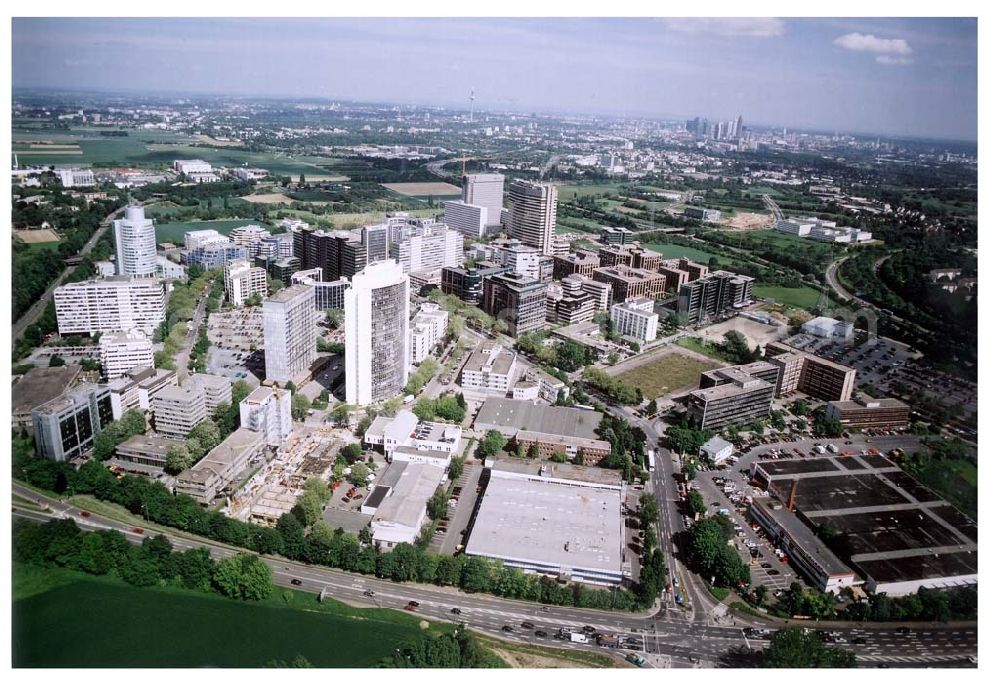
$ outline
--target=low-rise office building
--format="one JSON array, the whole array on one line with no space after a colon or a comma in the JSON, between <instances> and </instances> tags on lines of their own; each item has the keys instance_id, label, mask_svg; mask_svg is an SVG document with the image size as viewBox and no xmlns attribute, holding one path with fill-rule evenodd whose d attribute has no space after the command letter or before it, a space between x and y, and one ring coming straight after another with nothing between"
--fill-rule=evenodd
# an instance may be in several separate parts
<instances>
[{"instance_id":1,"label":"low-rise office building","mask_svg":"<svg viewBox=\"0 0 1000 690\"><path fill-rule=\"evenodd\" d=\"M852 324L828 317L820 316L800 325L800 330L805 333L825 338L838 338L847 339L852 337L854 328Z\"/></svg>"},{"instance_id":2,"label":"low-rise office building","mask_svg":"<svg viewBox=\"0 0 1000 690\"><path fill-rule=\"evenodd\" d=\"M257 431L241 428L235 431L193 466L180 473L176 478L175 489L176 493L189 495L203 505L210 505L235 481L249 468L262 460L264 449L264 435Z\"/></svg>"},{"instance_id":3,"label":"low-rise office building","mask_svg":"<svg viewBox=\"0 0 1000 690\"><path fill-rule=\"evenodd\" d=\"M279 446L292 432L292 421L291 406L292 392L286 389L260 386L240 402L240 423L241 427L262 433L266 444L273 447Z\"/></svg>"},{"instance_id":4,"label":"low-rise office building","mask_svg":"<svg viewBox=\"0 0 1000 690\"><path fill-rule=\"evenodd\" d=\"M713 271L704 277L690 281L679 286L677 304L677 314L681 325L690 326L723 319L733 316L752 301L753 278L724 271Z\"/></svg>"},{"instance_id":5,"label":"low-rise office building","mask_svg":"<svg viewBox=\"0 0 1000 690\"><path fill-rule=\"evenodd\" d=\"M502 321L507 325L508 333L514 338L543 328L545 323L546 290L544 284L532 279L517 274L499 273L488 276L483 282L483 309L489 314Z\"/></svg>"},{"instance_id":6,"label":"low-rise office building","mask_svg":"<svg viewBox=\"0 0 1000 690\"><path fill-rule=\"evenodd\" d=\"M851 399L856 379L856 370L852 368L802 351L779 342L769 342L765 349L767 359L780 367L780 374L775 395L785 395L794 391L799 391L822 400L831 401L843 401Z\"/></svg>"},{"instance_id":7,"label":"low-rise office building","mask_svg":"<svg viewBox=\"0 0 1000 690\"><path fill-rule=\"evenodd\" d=\"M911 408L908 404L893 398L877 399L859 392L855 400L833 401L827 404L826 417L841 423L845 429L904 429L908 427Z\"/></svg>"},{"instance_id":8,"label":"low-rise office building","mask_svg":"<svg viewBox=\"0 0 1000 690\"><path fill-rule=\"evenodd\" d=\"M205 392L199 387L185 388L177 386L166 386L152 396L153 423L158 433L171 438L186 438L195 426L206 418Z\"/></svg>"},{"instance_id":9,"label":"low-rise office building","mask_svg":"<svg viewBox=\"0 0 1000 690\"><path fill-rule=\"evenodd\" d=\"M381 449L387 459L393 460L395 451L401 447L409 447L429 451L443 452L451 456L458 452L461 439L461 426L432 422L421 422L411 411L403 409L399 411L395 417L378 416L365 432L364 441L366 446Z\"/></svg>"},{"instance_id":10,"label":"low-rise office building","mask_svg":"<svg viewBox=\"0 0 1000 690\"><path fill-rule=\"evenodd\" d=\"M552 407L526 401L492 397L484 401L476 417L473 427L478 434L494 429L506 436L511 436L528 447L538 444L540 458L546 458L558 450L572 460L579 452L585 464L596 464L610 453L611 447L609 443L599 438L596 431L602 418L601 413L572 407Z\"/></svg>"},{"instance_id":11,"label":"low-rise office building","mask_svg":"<svg viewBox=\"0 0 1000 690\"><path fill-rule=\"evenodd\" d=\"M578 274L586 278L592 278L595 270L601 266L599 256L593 252L584 250L574 250L565 255L554 257L553 268L553 277L558 280L574 274Z\"/></svg>"},{"instance_id":12,"label":"low-rise office building","mask_svg":"<svg viewBox=\"0 0 1000 690\"><path fill-rule=\"evenodd\" d=\"M92 384L81 384L60 397L42 404L32 410L32 424L36 451L40 456L59 461L72 461L89 452L93 445L94 437L114 420L109 388Z\"/></svg>"},{"instance_id":13,"label":"low-rise office building","mask_svg":"<svg viewBox=\"0 0 1000 690\"><path fill-rule=\"evenodd\" d=\"M711 209L695 207L686 207L683 214L687 217L709 222L719 222L721 219L721 211L715 209Z\"/></svg>"},{"instance_id":14,"label":"low-rise office building","mask_svg":"<svg viewBox=\"0 0 1000 690\"><path fill-rule=\"evenodd\" d=\"M106 379L111 380L121 377L137 367L148 368L154 365L153 342L142 332L133 330L129 332L120 331L104 333L100 340L100 353L102 370Z\"/></svg>"},{"instance_id":15,"label":"low-rise office building","mask_svg":"<svg viewBox=\"0 0 1000 690\"><path fill-rule=\"evenodd\" d=\"M739 426L767 416L773 399L778 371L775 365L765 362L748 364L703 372L699 389L687 396L687 414L699 428L720 431L732 425Z\"/></svg>"},{"instance_id":16,"label":"low-rise office building","mask_svg":"<svg viewBox=\"0 0 1000 690\"><path fill-rule=\"evenodd\" d=\"M661 296L665 293L665 276L652 271L621 265L597 268L594 272L594 280L611 286L614 301L621 302L631 297L645 296L652 299Z\"/></svg>"},{"instance_id":17,"label":"low-rise office building","mask_svg":"<svg viewBox=\"0 0 1000 690\"><path fill-rule=\"evenodd\" d=\"M441 288L444 293L454 295L466 303L478 306L482 303L483 293L483 283L487 276L505 272L504 267L497 265L489 265L481 261L476 267L471 269L459 266L443 268L441 274Z\"/></svg>"},{"instance_id":18,"label":"low-rise office building","mask_svg":"<svg viewBox=\"0 0 1000 690\"><path fill-rule=\"evenodd\" d=\"M36 367L31 369L18 379L12 388L12 427L16 430L23 430L28 432L32 431L32 409L66 395L79 381L83 370L80 365L64 365L55 367Z\"/></svg>"},{"instance_id":19,"label":"low-rise office building","mask_svg":"<svg viewBox=\"0 0 1000 690\"><path fill-rule=\"evenodd\" d=\"M392 482L378 493L384 497L375 508L374 518L371 523L373 544L384 550L390 550L400 543L414 543L419 536L422 527L427 518L427 503L441 484L446 475L447 468L435 463L394 461L381 480ZM386 485L380 483L372 493Z\"/></svg>"},{"instance_id":20,"label":"low-rise office building","mask_svg":"<svg viewBox=\"0 0 1000 690\"><path fill-rule=\"evenodd\" d=\"M229 406L232 402L232 382L228 377L200 373L196 373L189 376L183 384L185 388L192 389L199 388L203 391L206 410L209 414L221 406Z\"/></svg>"},{"instance_id":21,"label":"low-rise office building","mask_svg":"<svg viewBox=\"0 0 1000 690\"><path fill-rule=\"evenodd\" d=\"M653 341L657 338L658 316L654 311L654 301L646 297L632 297L623 302L612 305L610 315L613 324L622 337L642 345Z\"/></svg>"},{"instance_id":22,"label":"low-rise office building","mask_svg":"<svg viewBox=\"0 0 1000 690\"><path fill-rule=\"evenodd\" d=\"M515 353L496 344L481 343L470 355L461 373L461 388L490 390L504 394L510 389L514 381L516 358Z\"/></svg>"},{"instance_id":23,"label":"low-rise office building","mask_svg":"<svg viewBox=\"0 0 1000 690\"><path fill-rule=\"evenodd\" d=\"M166 466L167 457L171 449L184 445L185 441L178 439L173 439L151 434L143 434L133 436L118 445L115 450L116 463L130 471L158 476ZM142 467L152 471L142 472Z\"/></svg>"}]
</instances>

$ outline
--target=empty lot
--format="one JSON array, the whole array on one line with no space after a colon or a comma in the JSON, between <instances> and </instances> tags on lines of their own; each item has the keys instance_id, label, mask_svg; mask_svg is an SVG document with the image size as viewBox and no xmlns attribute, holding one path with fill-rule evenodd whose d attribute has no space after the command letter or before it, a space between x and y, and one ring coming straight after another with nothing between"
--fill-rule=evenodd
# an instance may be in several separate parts
<instances>
[{"instance_id":1,"label":"empty lot","mask_svg":"<svg viewBox=\"0 0 1000 690\"><path fill-rule=\"evenodd\" d=\"M701 372L717 367L717 365L674 352L647 363L619 372L614 375L626 384L639 387L645 398L654 399L676 390L696 384L699 380Z\"/></svg>"}]
</instances>

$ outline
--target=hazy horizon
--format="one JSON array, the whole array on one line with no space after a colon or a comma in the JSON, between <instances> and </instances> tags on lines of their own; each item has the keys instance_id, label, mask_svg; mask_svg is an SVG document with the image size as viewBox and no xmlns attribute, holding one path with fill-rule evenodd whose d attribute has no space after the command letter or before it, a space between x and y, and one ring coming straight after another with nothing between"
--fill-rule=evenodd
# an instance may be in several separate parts
<instances>
[{"instance_id":1,"label":"hazy horizon","mask_svg":"<svg viewBox=\"0 0 1000 690\"><path fill-rule=\"evenodd\" d=\"M114 91L129 93L261 98L307 98L464 109L474 87L477 110L636 117L733 119L740 113L749 124L876 135L977 141L977 23L975 19L315 19L52 19L13 19L12 87L19 90Z\"/></svg>"}]
</instances>

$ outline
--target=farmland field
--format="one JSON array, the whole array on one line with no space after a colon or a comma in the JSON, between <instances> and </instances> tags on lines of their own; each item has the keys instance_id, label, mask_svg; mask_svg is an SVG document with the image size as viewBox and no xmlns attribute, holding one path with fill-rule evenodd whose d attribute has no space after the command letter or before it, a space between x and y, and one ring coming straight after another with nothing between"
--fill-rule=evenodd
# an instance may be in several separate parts
<instances>
[{"instance_id":1,"label":"farmland field","mask_svg":"<svg viewBox=\"0 0 1000 690\"><path fill-rule=\"evenodd\" d=\"M616 195L620 193L618 184L604 184L590 185L558 184L558 201L570 201L579 196L612 194Z\"/></svg>"},{"instance_id":2,"label":"farmland field","mask_svg":"<svg viewBox=\"0 0 1000 690\"><path fill-rule=\"evenodd\" d=\"M714 364L676 353L672 353L653 361L624 371L616 376L621 382L640 388L645 398L654 399L677 389L697 383L700 377L701 372L714 368Z\"/></svg>"},{"instance_id":3,"label":"farmland field","mask_svg":"<svg viewBox=\"0 0 1000 690\"><path fill-rule=\"evenodd\" d=\"M683 258L685 257L693 261L698 262L707 263L712 257L716 258L720 265L727 265L731 260L726 257L695 248L677 244L645 244L644 248L660 253L664 259Z\"/></svg>"},{"instance_id":4,"label":"farmland field","mask_svg":"<svg viewBox=\"0 0 1000 690\"><path fill-rule=\"evenodd\" d=\"M257 221L250 219L236 219L232 220L195 221L183 222L155 223L156 243L169 242L180 245L184 244L184 233L195 230L216 229L220 234L227 235L235 228L251 224L262 224Z\"/></svg>"},{"instance_id":5,"label":"farmland field","mask_svg":"<svg viewBox=\"0 0 1000 690\"><path fill-rule=\"evenodd\" d=\"M444 196L449 197L456 196L460 196L462 192L461 188L445 182L402 182L400 183L383 183L382 186L396 193L406 196L416 196L420 197L431 196Z\"/></svg>"},{"instance_id":6,"label":"farmland field","mask_svg":"<svg viewBox=\"0 0 1000 690\"><path fill-rule=\"evenodd\" d=\"M46 228L45 229L23 230L19 230L15 232L17 238L26 243L35 245L42 244L58 245L60 238L52 229Z\"/></svg>"},{"instance_id":7,"label":"farmland field","mask_svg":"<svg viewBox=\"0 0 1000 690\"><path fill-rule=\"evenodd\" d=\"M168 588L136 588L109 577L98 577L72 571L15 564L13 572L13 667L132 667L182 668L187 667L261 667L272 661L289 662L300 654L316 667L371 667L401 644L420 637L420 620L402 613L379 609L356 609L332 600L319 604L314 595L279 588L270 600L257 603L231 601L219 595ZM433 624L431 630L441 630L445 627Z\"/></svg>"},{"instance_id":8,"label":"farmland field","mask_svg":"<svg viewBox=\"0 0 1000 690\"><path fill-rule=\"evenodd\" d=\"M758 284L753 285L753 294L756 299L771 299L789 306L797 307L809 311L815 309L821 293L815 289L807 286L792 288L774 285Z\"/></svg>"}]
</instances>

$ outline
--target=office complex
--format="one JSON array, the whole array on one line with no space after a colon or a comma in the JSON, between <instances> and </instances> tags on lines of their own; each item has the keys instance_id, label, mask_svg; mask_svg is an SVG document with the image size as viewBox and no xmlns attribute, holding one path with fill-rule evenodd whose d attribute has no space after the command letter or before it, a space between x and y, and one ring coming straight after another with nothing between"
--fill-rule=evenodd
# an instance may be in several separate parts
<instances>
[{"instance_id":1,"label":"office complex","mask_svg":"<svg viewBox=\"0 0 1000 690\"><path fill-rule=\"evenodd\" d=\"M676 311L681 326L689 326L731 317L740 309L752 301L753 278L724 271L714 271L704 277L680 285Z\"/></svg>"},{"instance_id":2,"label":"office complex","mask_svg":"<svg viewBox=\"0 0 1000 690\"><path fill-rule=\"evenodd\" d=\"M462 388L490 390L505 395L514 382L516 355L513 351L503 348L497 344L480 343L471 353L462 370L460 379Z\"/></svg>"},{"instance_id":3,"label":"office complex","mask_svg":"<svg viewBox=\"0 0 1000 690\"><path fill-rule=\"evenodd\" d=\"M869 242L873 239L871 232L849 227L838 227L834 221L827 221L814 217L806 218L793 217L776 221L776 231L810 239L841 244L847 244L863 242Z\"/></svg>"},{"instance_id":4,"label":"office complex","mask_svg":"<svg viewBox=\"0 0 1000 690\"><path fill-rule=\"evenodd\" d=\"M689 394L687 401L687 415L701 429L720 431L732 425L739 426L764 417L769 414L779 374L778 367L770 362L756 362L749 364L730 367L704 372L701 376L700 389Z\"/></svg>"},{"instance_id":5,"label":"office complex","mask_svg":"<svg viewBox=\"0 0 1000 690\"><path fill-rule=\"evenodd\" d=\"M115 447L115 463L132 473L159 476L165 468L168 454L174 448L185 445L185 441L178 439L172 439L151 434L140 434L131 437Z\"/></svg>"},{"instance_id":6,"label":"office complex","mask_svg":"<svg viewBox=\"0 0 1000 690\"><path fill-rule=\"evenodd\" d=\"M579 452L584 464L596 465L611 452L610 442L598 438L597 431L603 415L599 412L568 407L554 407L533 404L532 402L494 397L489 397L483 403L472 426L478 434L494 429L528 447L536 445L539 451L538 456L544 459L557 451L563 452L571 461Z\"/></svg>"},{"instance_id":7,"label":"office complex","mask_svg":"<svg viewBox=\"0 0 1000 690\"><path fill-rule=\"evenodd\" d=\"M194 249L182 251L182 259L188 266L197 266L206 271L217 268L224 267L228 262L236 260L244 261L248 259L247 247L237 245L227 240L226 242L204 244Z\"/></svg>"},{"instance_id":8,"label":"office complex","mask_svg":"<svg viewBox=\"0 0 1000 690\"><path fill-rule=\"evenodd\" d=\"M100 342L100 358L103 374L107 380L118 378L137 367L149 368L153 366L154 360L152 340L141 332L135 330L127 332L123 331L103 333Z\"/></svg>"},{"instance_id":9,"label":"office complex","mask_svg":"<svg viewBox=\"0 0 1000 690\"><path fill-rule=\"evenodd\" d=\"M794 391L798 391L825 401L846 401L851 399L856 377L856 370L850 367L838 364L778 342L767 343L765 351L768 360L779 367L780 375L775 395L786 395Z\"/></svg>"},{"instance_id":10,"label":"office complex","mask_svg":"<svg viewBox=\"0 0 1000 690\"><path fill-rule=\"evenodd\" d=\"M505 270L502 266L494 265L487 266L477 265L477 267L469 269L460 266L446 267L442 270L441 281L441 288L444 293L457 296L464 302L478 306L482 303L484 279L490 275L501 273Z\"/></svg>"},{"instance_id":11,"label":"office complex","mask_svg":"<svg viewBox=\"0 0 1000 690\"><path fill-rule=\"evenodd\" d=\"M405 385L410 363L409 316L409 278L395 261L386 261L370 265L352 277L351 284L345 293L345 345L346 401L353 405L366 405L387 399L398 393Z\"/></svg>"},{"instance_id":12,"label":"office complex","mask_svg":"<svg viewBox=\"0 0 1000 690\"><path fill-rule=\"evenodd\" d=\"M446 335L449 318L448 312L432 302L424 302L414 316L410 325L410 361L413 366L417 366L432 353L437 345Z\"/></svg>"},{"instance_id":13,"label":"office complex","mask_svg":"<svg viewBox=\"0 0 1000 690\"><path fill-rule=\"evenodd\" d=\"M54 299L59 335L80 334L92 335L98 332L105 332L138 330L150 336L164 319L166 311L166 298L164 286L153 278L132 278L128 276L115 276L107 279L97 279L62 285L54 290Z\"/></svg>"},{"instance_id":14,"label":"office complex","mask_svg":"<svg viewBox=\"0 0 1000 690\"><path fill-rule=\"evenodd\" d=\"M360 235L341 231L325 232L307 228L299 228L294 231L294 255L298 260L297 270L305 270L322 267L325 280L334 280L341 277L350 277L365 267L367 253Z\"/></svg>"},{"instance_id":15,"label":"office complex","mask_svg":"<svg viewBox=\"0 0 1000 690\"><path fill-rule=\"evenodd\" d=\"M612 295L612 285L585 278L584 276L577 274L573 274L562 279L561 284L565 290L568 290L571 294L578 290L594 299L594 307L595 311L607 311L610 307Z\"/></svg>"},{"instance_id":16,"label":"office complex","mask_svg":"<svg viewBox=\"0 0 1000 690\"><path fill-rule=\"evenodd\" d=\"M265 443L272 447L280 446L292 431L291 399L293 394L286 389L261 386L256 389L240 403L240 423L241 427L262 433Z\"/></svg>"},{"instance_id":17,"label":"office complex","mask_svg":"<svg viewBox=\"0 0 1000 690\"><path fill-rule=\"evenodd\" d=\"M315 304L316 311L325 312L332 309L344 309L344 294L350 283L349 279L343 278L330 282L323 282L322 277L322 269L315 268L308 270L295 272L290 275L290 285L301 284L310 285L314 288Z\"/></svg>"},{"instance_id":18,"label":"office complex","mask_svg":"<svg viewBox=\"0 0 1000 690\"><path fill-rule=\"evenodd\" d=\"M463 240L458 231L444 227L413 228L390 246L390 257L398 262L403 272L408 274L432 271L439 271L445 267L461 265L463 260Z\"/></svg>"},{"instance_id":19,"label":"office complex","mask_svg":"<svg viewBox=\"0 0 1000 690\"><path fill-rule=\"evenodd\" d=\"M546 322L563 325L583 322L592 320L595 313L596 299L591 295L585 292L580 281L576 281L566 278L558 284L550 284L546 286Z\"/></svg>"},{"instance_id":20,"label":"office complex","mask_svg":"<svg viewBox=\"0 0 1000 690\"><path fill-rule=\"evenodd\" d=\"M231 434L193 466L180 473L176 478L175 493L190 495L202 505L209 505L215 500L252 465L256 464L263 456L264 446L264 437L262 433L243 428L239 428Z\"/></svg>"},{"instance_id":21,"label":"office complex","mask_svg":"<svg viewBox=\"0 0 1000 690\"><path fill-rule=\"evenodd\" d=\"M578 582L600 585L617 585L622 582L626 543L622 509L626 492L621 484L612 485L504 471L494 469L489 472L489 479L473 524L466 549L469 555L497 559L507 566L569 582Z\"/></svg>"},{"instance_id":22,"label":"office complex","mask_svg":"<svg viewBox=\"0 0 1000 690\"><path fill-rule=\"evenodd\" d=\"M563 256L554 257L554 264L553 277L558 280L573 274L577 274L587 278L592 278L595 270L601 265L598 255L592 252L584 250L577 250Z\"/></svg>"},{"instance_id":23,"label":"office complex","mask_svg":"<svg viewBox=\"0 0 1000 690\"><path fill-rule=\"evenodd\" d=\"M601 242L608 245L617 244L627 244L632 242L633 235L633 231L627 228L621 227L610 227L606 226L601 228Z\"/></svg>"},{"instance_id":24,"label":"office complex","mask_svg":"<svg viewBox=\"0 0 1000 690\"><path fill-rule=\"evenodd\" d=\"M184 387L174 385L161 388L151 397L151 407L153 414L153 425L158 433L169 438L186 438L195 426L205 419L207 415L204 390L199 387Z\"/></svg>"},{"instance_id":25,"label":"office complex","mask_svg":"<svg viewBox=\"0 0 1000 690\"><path fill-rule=\"evenodd\" d=\"M665 293L665 277L659 273L639 268L633 268L623 265L597 268L594 272L593 280L611 285L613 301L620 302L632 297L644 296L653 299Z\"/></svg>"},{"instance_id":26,"label":"office complex","mask_svg":"<svg viewBox=\"0 0 1000 690\"><path fill-rule=\"evenodd\" d=\"M214 229L204 229L185 232L184 237L184 248L187 250L193 250L209 246L230 244L230 239Z\"/></svg>"},{"instance_id":27,"label":"office complex","mask_svg":"<svg viewBox=\"0 0 1000 690\"><path fill-rule=\"evenodd\" d=\"M610 313L611 321L616 329L623 338L636 342L641 345L651 342L656 339L658 323L658 316L654 311L654 301L645 297L632 297L623 302L612 305Z\"/></svg>"},{"instance_id":28,"label":"office complex","mask_svg":"<svg viewBox=\"0 0 1000 690\"><path fill-rule=\"evenodd\" d=\"M904 429L908 427L911 409L908 404L893 398L877 399L859 392L856 400L842 400L829 402L826 411L827 417L840 423L846 429Z\"/></svg>"},{"instance_id":29,"label":"office complex","mask_svg":"<svg viewBox=\"0 0 1000 690\"><path fill-rule=\"evenodd\" d=\"M262 253L262 248L264 241L270 238L271 234L269 230L259 225L251 224L233 229L229 235L229 239L232 243L246 248L248 258L251 260Z\"/></svg>"},{"instance_id":30,"label":"office complex","mask_svg":"<svg viewBox=\"0 0 1000 690\"><path fill-rule=\"evenodd\" d=\"M88 452L93 446L94 437L114 420L109 388L92 384L82 384L60 397L32 409L32 424L36 451L40 456L59 461L71 461Z\"/></svg>"},{"instance_id":31,"label":"office complex","mask_svg":"<svg viewBox=\"0 0 1000 690\"><path fill-rule=\"evenodd\" d=\"M244 304L247 299L253 295L267 296L268 284L267 272L263 268L252 266L248 260L236 260L225 263L224 280L226 298L230 303L238 306Z\"/></svg>"},{"instance_id":32,"label":"office complex","mask_svg":"<svg viewBox=\"0 0 1000 690\"><path fill-rule=\"evenodd\" d=\"M206 411L210 414L221 406L229 406L232 401L232 382L228 377L201 373L193 373L183 382L183 387L189 389L200 389L203 394Z\"/></svg>"},{"instance_id":33,"label":"office complex","mask_svg":"<svg viewBox=\"0 0 1000 690\"><path fill-rule=\"evenodd\" d=\"M507 229L510 236L538 249L544 254L552 255L552 239L555 228L558 190L554 185L518 179L511 183L508 193L510 216L510 222Z\"/></svg>"},{"instance_id":34,"label":"office complex","mask_svg":"<svg viewBox=\"0 0 1000 690\"><path fill-rule=\"evenodd\" d=\"M464 236L479 239L484 236L488 225L489 211L486 207L458 201L451 200L444 202L444 213L443 222L450 228L460 233Z\"/></svg>"},{"instance_id":35,"label":"office complex","mask_svg":"<svg viewBox=\"0 0 1000 690\"><path fill-rule=\"evenodd\" d=\"M498 240L487 246L481 248L480 252L486 254L491 261L502 266L510 273L515 273L543 282L552 278L554 261L553 257L543 255L540 249L527 245L516 239Z\"/></svg>"},{"instance_id":36,"label":"office complex","mask_svg":"<svg viewBox=\"0 0 1000 690\"><path fill-rule=\"evenodd\" d=\"M12 429L16 430L31 431L33 409L43 404L64 396L79 380L83 371L81 366L76 364L51 367L34 367L18 378L12 387ZM115 414L116 419L121 414Z\"/></svg>"},{"instance_id":37,"label":"office complex","mask_svg":"<svg viewBox=\"0 0 1000 690\"><path fill-rule=\"evenodd\" d=\"M95 186L95 177L92 170L88 169L82 169L73 168L69 169L57 169L54 171L63 186L69 188L76 187L91 186Z\"/></svg>"},{"instance_id":38,"label":"office complex","mask_svg":"<svg viewBox=\"0 0 1000 690\"><path fill-rule=\"evenodd\" d=\"M717 222L721 220L721 211L714 209L710 209L694 207L685 207L683 216L709 222Z\"/></svg>"},{"instance_id":39,"label":"office complex","mask_svg":"<svg viewBox=\"0 0 1000 690\"><path fill-rule=\"evenodd\" d=\"M501 222L501 211L503 207L505 175L499 174L487 173L483 174L468 174L463 177L462 203L483 207L487 210L486 225L490 227L499 226Z\"/></svg>"},{"instance_id":40,"label":"office complex","mask_svg":"<svg viewBox=\"0 0 1000 690\"><path fill-rule=\"evenodd\" d=\"M116 268L119 275L141 278L151 278L157 276L157 256L155 232L152 219L145 219L143 206L129 205L126 209L125 218L113 222L116 248Z\"/></svg>"},{"instance_id":41,"label":"office complex","mask_svg":"<svg viewBox=\"0 0 1000 690\"><path fill-rule=\"evenodd\" d=\"M546 299L546 288L542 283L516 274L498 273L487 277L483 284L483 295L482 308L489 314L506 323L508 334L516 338L523 334L543 328L545 321Z\"/></svg>"},{"instance_id":42,"label":"office complex","mask_svg":"<svg viewBox=\"0 0 1000 690\"><path fill-rule=\"evenodd\" d=\"M316 319L314 289L312 285L298 284L281 290L263 302L263 322L266 378L274 383L284 383L290 381L301 381L308 372L317 355L315 323Z\"/></svg>"}]
</instances>

